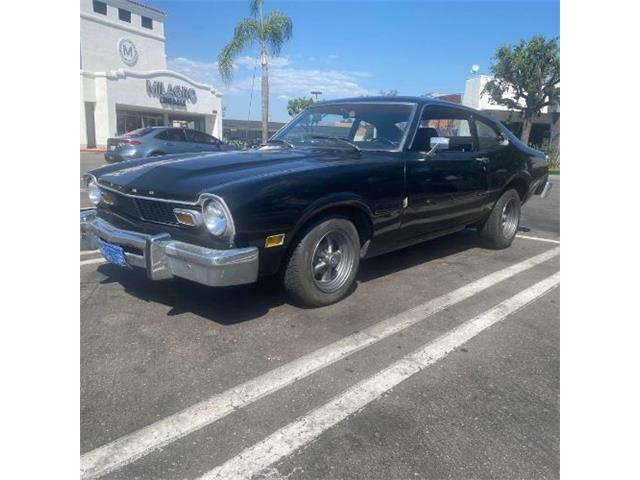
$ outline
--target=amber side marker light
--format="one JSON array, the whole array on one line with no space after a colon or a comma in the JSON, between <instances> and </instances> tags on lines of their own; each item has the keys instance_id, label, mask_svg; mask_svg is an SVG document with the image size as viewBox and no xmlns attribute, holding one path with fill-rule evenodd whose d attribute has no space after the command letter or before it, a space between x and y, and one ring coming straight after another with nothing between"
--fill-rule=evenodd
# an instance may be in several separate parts
<instances>
[{"instance_id":1,"label":"amber side marker light","mask_svg":"<svg viewBox=\"0 0 640 480\"><path fill-rule=\"evenodd\" d=\"M114 200L113 196L109 193L105 191L102 191L101 194L101 200L105 203L109 205L113 205L114 204Z\"/></svg>"},{"instance_id":2,"label":"amber side marker light","mask_svg":"<svg viewBox=\"0 0 640 480\"><path fill-rule=\"evenodd\" d=\"M283 245L285 237L285 234L276 234L278 235L273 235L265 238L265 248L268 248Z\"/></svg>"},{"instance_id":3,"label":"amber side marker light","mask_svg":"<svg viewBox=\"0 0 640 480\"><path fill-rule=\"evenodd\" d=\"M188 226L199 226L202 222L202 217L200 213L196 211L187 210L179 209L174 209L174 214L178 223Z\"/></svg>"}]
</instances>

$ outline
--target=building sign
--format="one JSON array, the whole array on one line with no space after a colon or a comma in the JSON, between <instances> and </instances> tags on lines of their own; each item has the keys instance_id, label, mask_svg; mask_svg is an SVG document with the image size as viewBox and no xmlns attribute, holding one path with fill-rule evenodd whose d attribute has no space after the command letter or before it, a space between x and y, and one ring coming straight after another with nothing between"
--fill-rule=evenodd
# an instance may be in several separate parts
<instances>
[{"instance_id":1,"label":"building sign","mask_svg":"<svg viewBox=\"0 0 640 480\"><path fill-rule=\"evenodd\" d=\"M135 65L138 60L138 53L134 43L130 40L126 38L122 38L118 43L118 51L122 60L126 65L131 66Z\"/></svg>"},{"instance_id":2,"label":"building sign","mask_svg":"<svg viewBox=\"0 0 640 480\"><path fill-rule=\"evenodd\" d=\"M194 88L169 84L165 87L164 82L160 81L153 81L147 80L146 83L147 94L152 97L158 97L161 104L165 105L186 106L187 100L194 105L197 101L196 92Z\"/></svg>"}]
</instances>

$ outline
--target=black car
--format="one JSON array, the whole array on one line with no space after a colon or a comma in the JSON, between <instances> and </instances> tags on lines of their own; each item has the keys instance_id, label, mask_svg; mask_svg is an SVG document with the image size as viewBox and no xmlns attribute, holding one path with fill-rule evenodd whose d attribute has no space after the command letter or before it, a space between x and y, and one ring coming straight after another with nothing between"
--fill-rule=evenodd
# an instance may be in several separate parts
<instances>
[{"instance_id":1,"label":"black car","mask_svg":"<svg viewBox=\"0 0 640 480\"><path fill-rule=\"evenodd\" d=\"M287 291L302 305L324 306L345 297L354 282L360 260L474 226L486 244L496 249L510 246L518 230L521 206L534 194L545 196L550 188L546 155L523 144L505 127L476 110L429 98L400 97L368 98L325 101L306 109L257 150L209 155L186 155L138 160L98 168L87 174L88 193L97 208L81 214L81 231L108 260L126 268L143 267L152 281L178 276L211 286L235 285L255 282L259 275L280 275Z\"/></svg>"}]
</instances>

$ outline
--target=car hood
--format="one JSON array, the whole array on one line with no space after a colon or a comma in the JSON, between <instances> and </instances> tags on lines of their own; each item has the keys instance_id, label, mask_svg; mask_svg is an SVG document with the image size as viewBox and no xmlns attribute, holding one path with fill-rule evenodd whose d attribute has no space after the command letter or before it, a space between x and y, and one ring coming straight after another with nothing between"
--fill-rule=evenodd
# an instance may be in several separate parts
<instances>
[{"instance_id":1,"label":"car hood","mask_svg":"<svg viewBox=\"0 0 640 480\"><path fill-rule=\"evenodd\" d=\"M354 155L337 149L331 151L319 149L292 150L276 147L239 152L232 152L208 154L170 155L161 157L127 161L118 164L108 165L92 170L89 174L96 177L100 185L113 188L124 193L182 201L195 201L201 193L214 192L222 186L237 182L243 182L252 178L275 175L303 169L317 168L337 160L344 160L346 155Z\"/></svg>"}]
</instances>

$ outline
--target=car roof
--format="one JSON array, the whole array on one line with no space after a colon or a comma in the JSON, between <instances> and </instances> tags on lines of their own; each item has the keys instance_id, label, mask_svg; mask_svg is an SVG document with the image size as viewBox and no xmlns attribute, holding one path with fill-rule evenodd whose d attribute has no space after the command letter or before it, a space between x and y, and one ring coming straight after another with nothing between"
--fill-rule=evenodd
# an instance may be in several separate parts
<instances>
[{"instance_id":1,"label":"car roof","mask_svg":"<svg viewBox=\"0 0 640 480\"><path fill-rule=\"evenodd\" d=\"M312 104L310 108L316 106L349 103L409 103L416 104L420 107L427 105L437 105L453 107L460 109L492 121L498 123L498 121L485 113L481 111L461 104L439 99L440 98L425 96L426 97L412 96L366 96L362 97L345 98L322 101Z\"/></svg>"},{"instance_id":2,"label":"car roof","mask_svg":"<svg viewBox=\"0 0 640 480\"><path fill-rule=\"evenodd\" d=\"M420 104L431 103L436 103L451 104L452 102L445 101L434 97L404 96L364 96L360 97L343 98L330 100L324 100L318 103L328 104L337 103L416 103ZM458 103L453 105L459 105Z\"/></svg>"}]
</instances>

